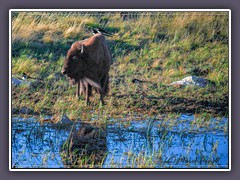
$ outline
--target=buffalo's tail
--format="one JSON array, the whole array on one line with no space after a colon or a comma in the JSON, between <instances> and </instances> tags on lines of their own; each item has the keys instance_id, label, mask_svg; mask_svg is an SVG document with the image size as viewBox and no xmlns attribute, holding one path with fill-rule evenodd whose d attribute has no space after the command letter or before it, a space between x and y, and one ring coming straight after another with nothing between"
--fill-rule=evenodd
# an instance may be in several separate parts
<instances>
[{"instance_id":1,"label":"buffalo's tail","mask_svg":"<svg viewBox=\"0 0 240 180\"><path fill-rule=\"evenodd\" d=\"M85 81L93 87L101 91L102 91L102 89L100 85L96 82L86 77L85 76L84 81Z\"/></svg>"}]
</instances>

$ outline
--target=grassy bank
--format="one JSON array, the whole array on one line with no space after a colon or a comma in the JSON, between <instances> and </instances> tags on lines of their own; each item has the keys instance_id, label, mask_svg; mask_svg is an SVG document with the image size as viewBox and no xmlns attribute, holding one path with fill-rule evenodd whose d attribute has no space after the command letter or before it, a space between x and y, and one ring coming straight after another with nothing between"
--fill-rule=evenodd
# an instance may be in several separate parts
<instances>
[{"instance_id":1,"label":"grassy bank","mask_svg":"<svg viewBox=\"0 0 240 180\"><path fill-rule=\"evenodd\" d=\"M190 113L217 116L228 116L228 37L228 14L224 12L163 12L122 14L117 12L111 13L100 13L38 12L13 13L12 20L12 75L19 78L23 72L33 77L44 80L44 83L33 87L12 87L12 107L18 110L24 107L30 108L32 113L43 114L54 114L57 118L66 113L72 119L88 119L93 118L105 119L109 117L122 117L140 115L150 116L157 114L175 113L173 114ZM99 95L93 95L90 106L85 106L84 98L78 100L75 96L76 89L68 85L66 78L60 73L63 65L63 59L72 43L90 37L91 33L87 30L89 26L94 27L101 27L115 35L106 39L111 50L113 61L110 72L110 94L105 98L106 104L103 108L99 106ZM204 88L192 87L173 87L168 84L190 75L200 76L209 80L214 83ZM132 83L133 78L148 81L143 83Z\"/></svg>"}]
</instances>

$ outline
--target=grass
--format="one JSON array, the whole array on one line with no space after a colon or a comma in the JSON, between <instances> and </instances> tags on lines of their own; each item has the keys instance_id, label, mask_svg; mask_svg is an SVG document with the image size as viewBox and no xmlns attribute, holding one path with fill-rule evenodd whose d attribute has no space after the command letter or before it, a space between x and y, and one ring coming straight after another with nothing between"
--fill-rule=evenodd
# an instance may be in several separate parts
<instances>
[{"instance_id":1,"label":"grass","mask_svg":"<svg viewBox=\"0 0 240 180\"><path fill-rule=\"evenodd\" d=\"M208 114L214 116L228 116L228 50L228 15L224 12L151 12L135 13L125 19L117 12L96 13L66 12L19 12L14 14L12 18L12 75L18 77L24 72L33 77L44 80L44 85L35 87L12 87L12 104L14 108L29 107L35 114L66 114L73 119L79 119L88 120L99 116L104 119L140 115L153 115L169 113L178 113ZM101 27L116 35L106 38L111 50L113 61L110 72L110 94L105 98L106 104L102 109L99 105L99 95L93 94L91 106L85 106L84 97L79 100L75 98L75 88L69 86L64 76L60 74L63 63L63 59L72 43L92 35L86 29L90 26ZM209 85L205 88L187 87L179 88L168 86L171 82L178 80L190 75L194 75L203 77L213 81L216 85ZM134 78L152 82L137 84L131 83Z\"/></svg>"}]
</instances>

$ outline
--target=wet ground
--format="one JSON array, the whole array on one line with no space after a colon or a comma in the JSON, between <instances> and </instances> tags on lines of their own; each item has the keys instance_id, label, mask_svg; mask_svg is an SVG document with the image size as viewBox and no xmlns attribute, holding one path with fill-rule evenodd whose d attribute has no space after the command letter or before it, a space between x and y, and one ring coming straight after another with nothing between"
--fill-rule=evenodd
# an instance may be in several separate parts
<instances>
[{"instance_id":1,"label":"wet ground","mask_svg":"<svg viewBox=\"0 0 240 180\"><path fill-rule=\"evenodd\" d=\"M102 130L100 136L98 127L82 128L86 125L79 122L62 124L42 123L38 122L35 117L26 118L12 117L12 168L67 168L72 167L71 163L77 164L74 160L75 156L71 156L71 161L66 161L66 157L70 157L68 152L64 157L63 150L67 142L71 142L71 147L78 147L78 153L84 154L82 150L84 144L88 141L97 140L90 145L95 147L91 149L101 149L101 155L96 158L99 162L102 161L101 168L228 168L229 149L228 132L228 119L224 118L220 119L213 119L209 121L207 126L201 126L196 122L194 122L194 116L190 115L181 115L178 119L158 120L147 119L144 121L134 121L115 120ZM85 155L91 150L89 148L85 151Z\"/></svg>"}]
</instances>

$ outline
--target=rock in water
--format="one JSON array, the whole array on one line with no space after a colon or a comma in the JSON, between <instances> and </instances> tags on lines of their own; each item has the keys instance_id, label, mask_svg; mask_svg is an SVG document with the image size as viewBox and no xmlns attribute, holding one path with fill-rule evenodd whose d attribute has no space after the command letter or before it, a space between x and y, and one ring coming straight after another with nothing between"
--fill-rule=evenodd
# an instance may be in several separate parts
<instances>
[{"instance_id":1,"label":"rock in water","mask_svg":"<svg viewBox=\"0 0 240 180\"><path fill-rule=\"evenodd\" d=\"M63 124L69 124L74 123L65 115L63 115L61 120L60 123Z\"/></svg>"}]
</instances>

